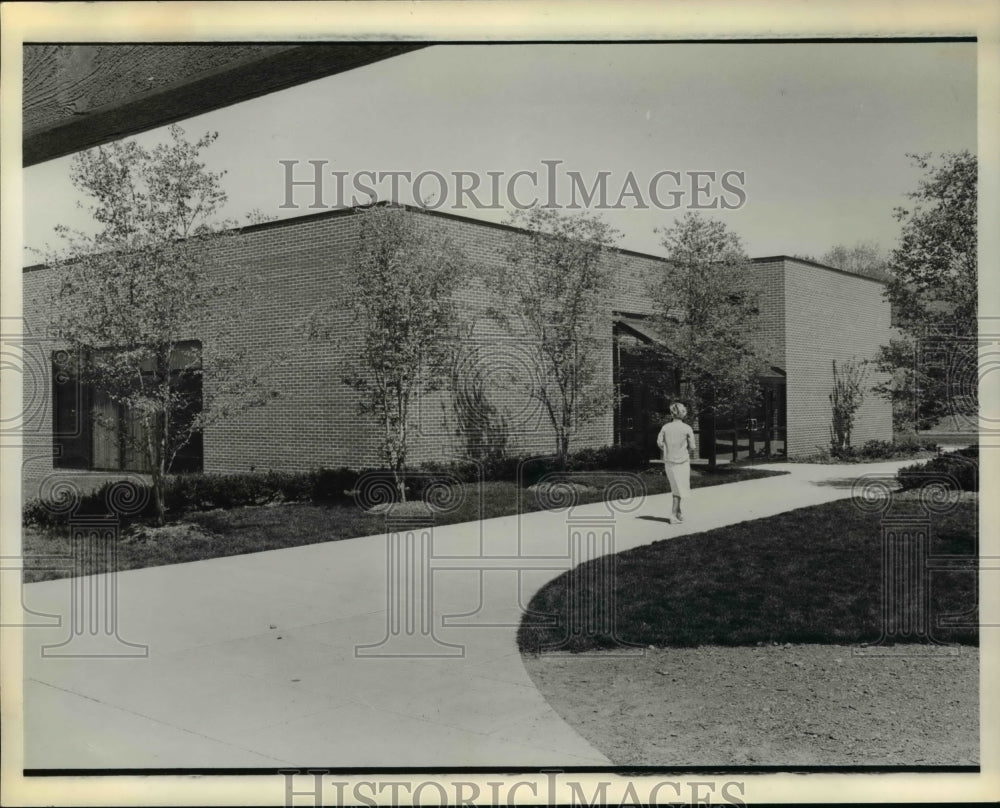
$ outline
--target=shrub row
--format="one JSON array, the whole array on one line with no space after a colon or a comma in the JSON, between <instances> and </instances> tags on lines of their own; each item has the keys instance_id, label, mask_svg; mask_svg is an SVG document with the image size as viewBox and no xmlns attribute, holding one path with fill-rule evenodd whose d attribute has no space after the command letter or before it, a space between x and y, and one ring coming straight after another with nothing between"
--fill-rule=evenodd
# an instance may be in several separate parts
<instances>
[{"instance_id":1,"label":"shrub row","mask_svg":"<svg viewBox=\"0 0 1000 808\"><path fill-rule=\"evenodd\" d=\"M343 504L352 501L351 492L360 473L345 469L324 469L302 473L273 472L216 475L182 474L169 477L165 486L165 499L170 511L201 510L294 501L310 501ZM129 480L107 482L95 490L84 494L65 486L61 493L66 496L55 501L38 498L27 501L23 510L24 523L43 526L64 524L71 516L102 516L117 514L123 522L145 521L156 516L151 487Z\"/></svg>"},{"instance_id":2,"label":"shrub row","mask_svg":"<svg viewBox=\"0 0 1000 808\"><path fill-rule=\"evenodd\" d=\"M830 453L832 457L843 460L867 460L890 459L906 457L920 451L939 451L939 446L935 441L923 439L915 435L905 435L893 441L875 440L870 440L860 447L851 447L832 449Z\"/></svg>"},{"instance_id":3,"label":"shrub row","mask_svg":"<svg viewBox=\"0 0 1000 808\"><path fill-rule=\"evenodd\" d=\"M452 477L464 482L472 482L481 478L488 481L521 482L525 485L532 485L547 474L562 469L556 456L515 455L483 459L478 461L428 462L420 465L414 476L413 483L418 486L431 482L436 474ZM610 446L593 449L582 449L567 456L565 470L573 472L586 471L634 471L648 468L652 453L646 448L633 444Z\"/></svg>"},{"instance_id":4,"label":"shrub row","mask_svg":"<svg viewBox=\"0 0 1000 808\"><path fill-rule=\"evenodd\" d=\"M942 454L926 462L905 467L898 472L897 478L903 490L917 489L929 482L939 480L949 487L963 491L979 491L978 466L979 451L977 445L951 452Z\"/></svg>"},{"instance_id":5,"label":"shrub row","mask_svg":"<svg viewBox=\"0 0 1000 808\"><path fill-rule=\"evenodd\" d=\"M23 522L27 525L50 526L65 524L71 517L105 516L116 513L126 522L146 520L156 515L150 488L132 481L124 482L107 482L93 492L81 494L70 485L63 486L59 497L52 499L35 498L26 502L23 508Z\"/></svg>"},{"instance_id":6,"label":"shrub row","mask_svg":"<svg viewBox=\"0 0 1000 808\"><path fill-rule=\"evenodd\" d=\"M177 475L169 479L165 498L171 507L180 510L193 508L202 510L284 502L308 501L343 504L352 502L351 493L360 473L347 468L334 469L322 469L306 472L274 472L214 475L196 474Z\"/></svg>"},{"instance_id":7,"label":"shrub row","mask_svg":"<svg viewBox=\"0 0 1000 808\"><path fill-rule=\"evenodd\" d=\"M391 472L340 468L298 472L274 472L227 474L181 474L168 477L164 496L171 512L225 508L286 502L312 502L341 505L380 501L394 497ZM43 526L65 524L70 516L116 514L124 521L145 521L156 515L150 487L134 483L110 481L89 494L77 494L59 503L35 499L26 503L23 510L24 523ZM478 480L521 482L530 486L545 475L560 468L556 457L504 456L477 461L429 462L407 472L407 494L414 498L422 496L428 487L436 483L471 482ZM568 456L566 469L571 471L634 470L648 467L648 451L640 447L627 445L582 450Z\"/></svg>"}]
</instances>

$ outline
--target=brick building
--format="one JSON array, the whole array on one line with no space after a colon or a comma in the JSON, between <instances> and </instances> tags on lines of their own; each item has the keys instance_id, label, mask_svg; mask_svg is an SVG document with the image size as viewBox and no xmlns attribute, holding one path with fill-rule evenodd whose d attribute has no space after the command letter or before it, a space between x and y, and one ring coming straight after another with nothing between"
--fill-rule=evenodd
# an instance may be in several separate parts
<instances>
[{"instance_id":1,"label":"brick building","mask_svg":"<svg viewBox=\"0 0 1000 808\"><path fill-rule=\"evenodd\" d=\"M359 218L350 211L333 211L252 226L228 245L220 265L237 290L233 298L217 302L241 312L240 345L253 355L280 355L269 371L283 396L268 405L209 427L183 458L184 467L216 472L373 465L377 460L377 434L357 413L357 393L343 382L344 358L354 350L359 337L349 309L342 302L359 237ZM751 438L755 448L803 455L829 444L831 361L870 357L890 336L889 310L880 282L807 261L778 256L753 260L751 282L761 292L761 339L771 345L771 370L763 377L765 398L760 411L731 425L741 430L736 436L718 432L720 450L746 454ZM104 405L67 381L54 364L59 345L47 339L48 308L57 280L54 270L39 266L24 269L24 314L31 371L25 373L25 480L38 481L60 469L141 470L142 463L113 430L93 428L85 412ZM509 388L510 375L526 372L529 360L524 340L502 332L486 314L487 291L481 280L474 279L458 294L462 318L454 325L460 378L482 378L492 405L506 416L510 452L552 452L555 441L539 404ZM657 339L650 327L648 285L662 267L664 259L618 249L607 258L614 263L615 289L600 315L606 340L599 371L611 382L621 382L622 363L629 344ZM633 441L648 443L652 457L660 406L677 391L652 390L633 384L622 387L623 402L576 432L571 449ZM442 391L415 403L411 462L463 456L467 438L458 427L455 391ZM513 228L440 213L419 213L459 243L476 266L498 265L502 240L517 235ZM891 407L886 401L869 394L857 415L853 442L891 438ZM328 303L338 310L332 325L336 340L311 341L300 325L310 310ZM212 351L212 324L206 323L190 336L189 350ZM214 380L206 373L203 383L208 394ZM121 430L128 430L127 415L121 414Z\"/></svg>"}]
</instances>

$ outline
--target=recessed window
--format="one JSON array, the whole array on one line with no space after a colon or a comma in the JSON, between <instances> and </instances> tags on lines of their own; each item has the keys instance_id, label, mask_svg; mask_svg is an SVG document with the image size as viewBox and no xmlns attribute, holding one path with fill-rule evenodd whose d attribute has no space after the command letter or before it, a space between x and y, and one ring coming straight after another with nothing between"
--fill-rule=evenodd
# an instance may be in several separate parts
<instances>
[{"instance_id":1,"label":"recessed window","mask_svg":"<svg viewBox=\"0 0 1000 808\"><path fill-rule=\"evenodd\" d=\"M110 353L108 349L81 356L64 351L54 351L52 357L53 422L53 463L56 468L147 472L151 470L149 436L140 417L97 381L95 374L84 372L87 363L98 363ZM168 471L179 472L201 471L203 467L203 444L201 432L191 428L202 409L201 343L196 340L176 344L171 354L169 368L173 407L167 444ZM153 377L152 365L141 368L141 378L145 381Z\"/></svg>"}]
</instances>

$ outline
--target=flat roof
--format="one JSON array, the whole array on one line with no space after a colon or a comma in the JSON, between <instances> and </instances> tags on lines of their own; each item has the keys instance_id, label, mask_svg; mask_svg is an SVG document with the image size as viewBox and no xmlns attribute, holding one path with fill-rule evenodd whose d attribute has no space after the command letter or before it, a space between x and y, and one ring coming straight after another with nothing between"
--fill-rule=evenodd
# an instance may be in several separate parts
<instances>
[{"instance_id":1,"label":"flat roof","mask_svg":"<svg viewBox=\"0 0 1000 808\"><path fill-rule=\"evenodd\" d=\"M283 227L349 215L365 208L362 207L345 207L294 216L233 228L245 233ZM407 204L386 202L376 202L376 206L388 206L393 204L397 207L416 213L468 223L473 225L519 233L526 233L524 229L508 224L478 219L449 212L428 209ZM786 255L777 255L765 257L751 258L751 263L767 263L781 260L795 262L879 283L885 284L887 280L845 270L810 260ZM612 252L663 263L670 263L665 257L618 247L609 247ZM45 268L46 264L35 264L21 268L23 272L36 271Z\"/></svg>"},{"instance_id":2,"label":"flat roof","mask_svg":"<svg viewBox=\"0 0 1000 808\"><path fill-rule=\"evenodd\" d=\"M782 254L773 256L754 258L750 260L754 263L767 263L781 260L794 262L860 278L872 281L878 283L887 284L889 280L889 275L877 271L871 275L844 269L812 260Z\"/></svg>"},{"instance_id":3,"label":"flat roof","mask_svg":"<svg viewBox=\"0 0 1000 808\"><path fill-rule=\"evenodd\" d=\"M519 233L528 232L523 228L500 222L491 221L444 211L436 210L408 204L379 201L372 206L387 206L392 205L413 212L472 224L483 227ZM355 206L309 213L251 225L240 228L244 233L303 222L335 217L352 213L370 206ZM628 255L665 263L668 261L665 257L618 247L610 247L609 249L619 254Z\"/></svg>"},{"instance_id":4,"label":"flat roof","mask_svg":"<svg viewBox=\"0 0 1000 808\"><path fill-rule=\"evenodd\" d=\"M379 202L375 205L386 206L392 204L410 211L474 224L480 226L513 232L524 233L524 229L508 224L479 219L450 212L435 210L407 204L386 202ZM248 232L286 225L296 222L301 222L348 214L359 209L358 207L348 207L289 217L273 221L261 223L241 228L244 232ZM889 278L881 278L859 273L807 259L782 254L774 256L751 258L752 263L765 263L780 260L794 261L819 268L885 284ZM663 256L656 255L619 247L610 247L616 253L667 263L668 259Z\"/></svg>"}]
</instances>

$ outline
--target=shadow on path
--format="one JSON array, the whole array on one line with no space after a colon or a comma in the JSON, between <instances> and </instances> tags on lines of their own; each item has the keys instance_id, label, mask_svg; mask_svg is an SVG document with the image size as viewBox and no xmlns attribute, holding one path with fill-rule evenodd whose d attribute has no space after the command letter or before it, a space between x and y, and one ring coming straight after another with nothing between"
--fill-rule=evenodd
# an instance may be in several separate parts
<instances>
[{"instance_id":1,"label":"shadow on path","mask_svg":"<svg viewBox=\"0 0 1000 808\"><path fill-rule=\"evenodd\" d=\"M833 478L822 480L811 480L811 484L819 487L823 487L848 490L853 489L858 482L859 477L845 477L843 478ZM866 478L872 481L876 479L887 482L893 485L898 484L895 475L884 475L874 476L870 475Z\"/></svg>"}]
</instances>

